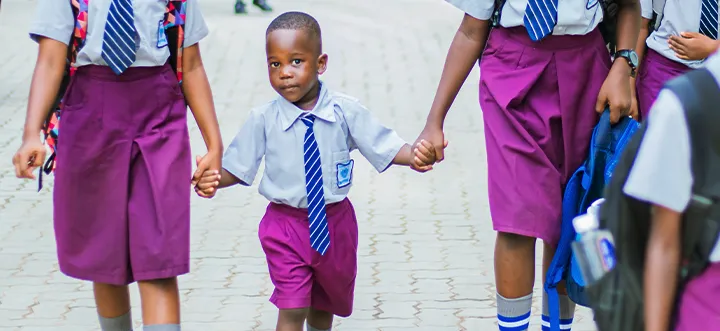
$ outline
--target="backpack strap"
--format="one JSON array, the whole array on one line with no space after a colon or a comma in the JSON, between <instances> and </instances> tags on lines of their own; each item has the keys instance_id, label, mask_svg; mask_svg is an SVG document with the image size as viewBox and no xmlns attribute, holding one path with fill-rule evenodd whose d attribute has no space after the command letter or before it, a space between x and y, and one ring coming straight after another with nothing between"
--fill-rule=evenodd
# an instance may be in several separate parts
<instances>
[{"instance_id":1,"label":"backpack strap","mask_svg":"<svg viewBox=\"0 0 720 331\"><path fill-rule=\"evenodd\" d=\"M168 45L170 52L169 62L177 76L178 81L181 85L183 78L182 61L182 57L184 45L184 28L186 17L186 0L169 0L167 4L166 11L164 17L164 23L165 31L168 41Z\"/></svg>"}]
</instances>

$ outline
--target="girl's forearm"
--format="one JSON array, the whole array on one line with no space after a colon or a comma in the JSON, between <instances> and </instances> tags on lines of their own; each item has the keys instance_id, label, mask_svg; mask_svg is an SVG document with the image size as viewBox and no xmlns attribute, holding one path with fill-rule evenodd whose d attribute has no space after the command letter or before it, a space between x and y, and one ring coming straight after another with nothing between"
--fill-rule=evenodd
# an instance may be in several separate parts
<instances>
[{"instance_id":1,"label":"girl's forearm","mask_svg":"<svg viewBox=\"0 0 720 331\"><path fill-rule=\"evenodd\" d=\"M442 127L446 116L449 109L470 72L482 54L490 28L489 21L476 19L471 16L466 14L450 46L446 59L438 88L427 120L428 124Z\"/></svg>"},{"instance_id":2,"label":"girl's forearm","mask_svg":"<svg viewBox=\"0 0 720 331\"><path fill-rule=\"evenodd\" d=\"M646 256L644 275L644 310L646 331L665 331L669 330L670 317L673 312L673 309L681 250L681 214L662 207L655 207Z\"/></svg>"},{"instance_id":3,"label":"girl's forearm","mask_svg":"<svg viewBox=\"0 0 720 331\"><path fill-rule=\"evenodd\" d=\"M66 68L66 63L67 45L61 42L47 38L41 38L39 41L39 51L32 79L23 134L23 139L38 139L43 124L55 102Z\"/></svg>"},{"instance_id":4,"label":"girl's forearm","mask_svg":"<svg viewBox=\"0 0 720 331\"><path fill-rule=\"evenodd\" d=\"M183 92L193 115L197 123L207 147L210 152L222 153L222 140L214 106L212 94L205 70L200 55L199 46L196 44L185 49L183 53Z\"/></svg>"}]
</instances>

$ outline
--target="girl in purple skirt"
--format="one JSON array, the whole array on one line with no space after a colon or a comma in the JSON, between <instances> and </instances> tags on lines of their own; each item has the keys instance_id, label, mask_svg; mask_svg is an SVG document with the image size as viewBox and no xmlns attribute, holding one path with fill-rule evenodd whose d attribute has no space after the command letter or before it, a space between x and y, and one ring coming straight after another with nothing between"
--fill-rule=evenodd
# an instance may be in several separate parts
<instances>
[{"instance_id":1,"label":"girl in purple skirt","mask_svg":"<svg viewBox=\"0 0 720 331\"><path fill-rule=\"evenodd\" d=\"M45 160L45 149L39 135L43 122L54 100L62 79L69 45L73 37L84 37L74 64L76 69L63 100L61 138L57 147L54 193L54 224L60 270L68 276L93 282L101 329L105 331L127 331L132 329L128 284L138 281L142 302L144 331L180 331L180 311L177 276L189 272L190 199L192 168L187 120L187 105L191 108L209 151L200 161L197 173L220 168L222 144L210 89L197 43L209 33L196 0L188 0L177 6L176 24L184 23L184 50L181 61L183 83L178 85L178 77L169 64L170 53L165 29L167 2L142 0L78 0L39 0L29 35L39 43L39 53L32 82L22 144L13 160L19 178L33 178L33 170Z\"/></svg>"},{"instance_id":2,"label":"girl in purple skirt","mask_svg":"<svg viewBox=\"0 0 720 331\"><path fill-rule=\"evenodd\" d=\"M637 109L643 119L648 116L650 108L662 87L667 81L692 69L703 67L706 58L718 48L718 0L641 0L643 21L637 47L639 57L643 60L639 70L637 81L633 80L631 85L636 91L633 95L633 109ZM653 17L653 12L661 13L659 27L649 34L650 21Z\"/></svg>"},{"instance_id":3,"label":"girl in purple skirt","mask_svg":"<svg viewBox=\"0 0 720 331\"><path fill-rule=\"evenodd\" d=\"M603 11L598 1L506 0L500 11L499 27L490 29L490 19L495 9L495 0L447 0L466 13L450 47L440 83L425 126L420 138L432 142L441 161L444 140L443 123L453 101L472 68L480 60L480 104L483 114L488 167L489 199L493 228L498 232L495 249L495 269L498 323L501 330L525 331L529 325L535 270L535 243L537 238L544 241L543 270L549 266L560 234L561 199L564 183L586 157L590 138L600 112L609 104L613 122L628 114L631 102L630 81L636 58L632 50L636 45L640 20L640 7L637 0L618 0L617 57L613 63L597 26L603 20ZM561 296L561 329L570 329L575 307L566 296ZM548 308L545 300L543 305L544 329L548 324Z\"/></svg>"},{"instance_id":4,"label":"girl in purple skirt","mask_svg":"<svg viewBox=\"0 0 720 331\"><path fill-rule=\"evenodd\" d=\"M703 272L688 282L680 296L675 325L671 324L678 272L680 266L682 243L681 238L683 215L691 200L694 180L691 167L690 127L685 117L683 106L672 91L661 90L651 110L652 114L647 121L647 129L627 181L623 189L626 194L636 199L649 202L654 205L644 271L645 331L698 331L720 331L720 306L717 301L720 296L720 243L716 243L710 256L710 264ZM720 81L720 55L714 55L707 60L706 67L719 83Z\"/></svg>"}]
</instances>

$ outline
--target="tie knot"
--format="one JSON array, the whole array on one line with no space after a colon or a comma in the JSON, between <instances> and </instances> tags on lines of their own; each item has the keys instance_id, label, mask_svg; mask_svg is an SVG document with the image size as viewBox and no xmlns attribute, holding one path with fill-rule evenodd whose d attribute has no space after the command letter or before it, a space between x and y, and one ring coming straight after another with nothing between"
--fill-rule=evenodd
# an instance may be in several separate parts
<instances>
[{"instance_id":1,"label":"tie knot","mask_svg":"<svg viewBox=\"0 0 720 331\"><path fill-rule=\"evenodd\" d=\"M308 113L304 113L306 114L302 115L301 119L304 124L310 128L312 128L314 123L315 117L314 115Z\"/></svg>"}]
</instances>

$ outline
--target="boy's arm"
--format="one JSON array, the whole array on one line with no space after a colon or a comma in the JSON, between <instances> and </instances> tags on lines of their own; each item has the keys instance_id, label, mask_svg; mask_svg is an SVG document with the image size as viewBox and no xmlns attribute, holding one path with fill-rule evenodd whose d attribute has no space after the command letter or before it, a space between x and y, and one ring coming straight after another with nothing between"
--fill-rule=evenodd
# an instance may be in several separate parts
<instances>
[{"instance_id":1,"label":"boy's arm","mask_svg":"<svg viewBox=\"0 0 720 331\"><path fill-rule=\"evenodd\" d=\"M218 170L221 168L222 148L223 145L210 87L200 54L199 44L195 44L183 49L183 91L186 99L200 130L208 150L207 154L199 165L193 177L197 179L207 170Z\"/></svg>"},{"instance_id":2,"label":"boy's arm","mask_svg":"<svg viewBox=\"0 0 720 331\"><path fill-rule=\"evenodd\" d=\"M645 304L644 308L646 331L665 331L670 329L670 316L672 315L675 296L677 279L681 253L682 214L667 208L654 204L649 240L647 248L644 275L644 298Z\"/></svg>"},{"instance_id":3,"label":"boy's arm","mask_svg":"<svg viewBox=\"0 0 720 331\"><path fill-rule=\"evenodd\" d=\"M425 139L435 146L438 156L438 160L442 161L444 157L443 147L444 143L443 126L448 112L460 89L473 67L478 61L485 46L490 28L490 21L478 19L468 14L465 14L449 48L440 80L430 111L427 118L425 127L417 140Z\"/></svg>"}]
</instances>

